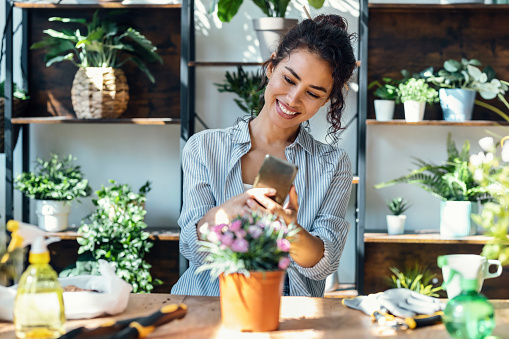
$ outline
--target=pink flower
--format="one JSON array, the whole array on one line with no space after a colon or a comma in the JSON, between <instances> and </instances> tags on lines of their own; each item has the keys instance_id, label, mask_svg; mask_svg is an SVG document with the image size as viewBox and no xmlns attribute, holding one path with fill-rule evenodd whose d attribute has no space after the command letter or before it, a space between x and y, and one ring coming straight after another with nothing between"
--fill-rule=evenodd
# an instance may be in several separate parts
<instances>
[{"instance_id":1,"label":"pink flower","mask_svg":"<svg viewBox=\"0 0 509 339\"><path fill-rule=\"evenodd\" d=\"M248 234L247 233L244 229L241 229L235 232L235 236L238 238L246 238L244 237Z\"/></svg>"},{"instance_id":2,"label":"pink flower","mask_svg":"<svg viewBox=\"0 0 509 339\"><path fill-rule=\"evenodd\" d=\"M288 257L283 257L279 259L278 265L279 269L283 270L287 268L289 266L290 262L290 258Z\"/></svg>"},{"instance_id":3,"label":"pink flower","mask_svg":"<svg viewBox=\"0 0 509 339\"><path fill-rule=\"evenodd\" d=\"M231 247L231 249L235 252L244 253L248 251L248 243L245 239L241 238L239 239L235 239L232 244Z\"/></svg>"},{"instance_id":4,"label":"pink flower","mask_svg":"<svg viewBox=\"0 0 509 339\"><path fill-rule=\"evenodd\" d=\"M233 232L237 231L241 228L242 224L242 221L238 219L235 219L231 224L229 228L229 230Z\"/></svg>"},{"instance_id":5,"label":"pink flower","mask_svg":"<svg viewBox=\"0 0 509 339\"><path fill-rule=\"evenodd\" d=\"M218 224L220 225L216 225L212 227L212 231L217 233L220 234L221 234L224 228L228 226L225 224Z\"/></svg>"},{"instance_id":6,"label":"pink flower","mask_svg":"<svg viewBox=\"0 0 509 339\"><path fill-rule=\"evenodd\" d=\"M263 232L262 228L259 227L254 225L252 225L248 227L248 231L252 238L256 239L260 237L260 236Z\"/></svg>"},{"instance_id":7,"label":"pink flower","mask_svg":"<svg viewBox=\"0 0 509 339\"><path fill-rule=\"evenodd\" d=\"M277 245L278 249L284 252L289 252L290 248L290 243L287 239L283 238L277 240Z\"/></svg>"},{"instance_id":8,"label":"pink flower","mask_svg":"<svg viewBox=\"0 0 509 339\"><path fill-rule=\"evenodd\" d=\"M221 236L220 240L222 244L228 247L229 247L232 245L234 238L233 233L229 232L226 232L225 234Z\"/></svg>"}]
</instances>

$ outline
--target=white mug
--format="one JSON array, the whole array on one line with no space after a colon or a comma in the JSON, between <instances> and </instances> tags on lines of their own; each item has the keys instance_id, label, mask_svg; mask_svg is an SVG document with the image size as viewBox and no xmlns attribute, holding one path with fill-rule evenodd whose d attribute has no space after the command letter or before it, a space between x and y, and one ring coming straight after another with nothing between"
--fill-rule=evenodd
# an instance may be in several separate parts
<instances>
[{"instance_id":1,"label":"white mug","mask_svg":"<svg viewBox=\"0 0 509 339\"><path fill-rule=\"evenodd\" d=\"M481 291L484 279L494 278L500 276L502 272L502 266L500 260L488 260L483 256L471 254L455 254L451 255L438 256L438 266L442 268L444 283L448 298L451 299L461 293L461 277L468 279L477 279L478 283L477 293ZM490 273L489 267L493 265L497 266L497 271L494 273Z\"/></svg>"}]
</instances>

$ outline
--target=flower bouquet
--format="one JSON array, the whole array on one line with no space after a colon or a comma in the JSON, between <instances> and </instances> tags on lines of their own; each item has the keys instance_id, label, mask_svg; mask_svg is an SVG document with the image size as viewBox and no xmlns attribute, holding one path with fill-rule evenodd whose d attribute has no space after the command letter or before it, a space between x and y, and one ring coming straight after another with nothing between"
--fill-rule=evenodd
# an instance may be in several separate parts
<instances>
[{"instance_id":1,"label":"flower bouquet","mask_svg":"<svg viewBox=\"0 0 509 339\"><path fill-rule=\"evenodd\" d=\"M205 264L198 268L197 273L210 270L212 280L219 277L221 309L223 326L235 330L260 332L276 330L279 325L280 302L285 274L285 270L289 265L291 260L289 255L291 242L298 232L298 228L293 224L287 225L274 215L264 215L254 212L234 218L229 224L222 224L211 226L205 223L199 230L202 238L200 251L209 252Z\"/></svg>"}]
</instances>

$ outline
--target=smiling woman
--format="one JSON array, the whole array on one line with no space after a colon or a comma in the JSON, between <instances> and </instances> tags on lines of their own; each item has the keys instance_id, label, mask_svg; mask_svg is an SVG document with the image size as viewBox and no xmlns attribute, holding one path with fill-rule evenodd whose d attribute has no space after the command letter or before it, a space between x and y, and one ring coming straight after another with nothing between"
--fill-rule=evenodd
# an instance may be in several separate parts
<instances>
[{"instance_id":1,"label":"smiling woman","mask_svg":"<svg viewBox=\"0 0 509 339\"><path fill-rule=\"evenodd\" d=\"M262 84L266 89L260 102L264 104L257 117L239 121L235 126L222 130L206 130L192 136L184 148L182 158L184 175L183 206L179 222L181 228L180 251L190 262L190 267L172 289L172 294L205 295L219 295L219 284L217 279L211 281L208 275L196 272L208 255L199 251L198 228L230 223L232 218L254 211L279 215L287 224L294 223L300 231L290 250L291 262L286 274L284 295L323 296L326 277L337 270L350 226L345 217L352 181L351 163L345 151L336 146L344 104L345 85L349 80L356 66L352 45L354 35L348 34L346 21L338 15L321 15L313 19L305 20L285 35L277 49L263 65ZM252 185L267 153L297 165L299 170L287 201L281 205L269 198L276 193L274 189L262 188L244 190L244 184ZM317 142L308 131L307 123L323 105L328 105L327 113L329 144Z\"/></svg>"}]
</instances>

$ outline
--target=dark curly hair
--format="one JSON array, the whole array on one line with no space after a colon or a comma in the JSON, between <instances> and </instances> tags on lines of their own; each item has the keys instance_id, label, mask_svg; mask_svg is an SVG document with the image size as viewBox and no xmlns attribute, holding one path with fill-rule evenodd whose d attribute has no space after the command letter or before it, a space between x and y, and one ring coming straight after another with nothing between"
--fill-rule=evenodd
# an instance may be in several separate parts
<instances>
[{"instance_id":1,"label":"dark curly hair","mask_svg":"<svg viewBox=\"0 0 509 339\"><path fill-rule=\"evenodd\" d=\"M332 70L333 85L330 97L330 107L327 113L327 120L330 124L328 131L327 136L332 138L333 142L337 142L337 137L336 132L342 129L341 119L345 104L344 90L356 67L356 61L351 43L357 39L356 33L349 34L347 30L348 26L346 20L342 17L338 15L320 15L312 19L306 19L289 31L282 39L279 44L274 56L268 59L264 62L261 70L262 80L260 88L265 88L268 82L266 74L267 68L271 65L275 67L295 50L304 49L316 54L329 63ZM260 101L260 106L263 106L264 98L262 97Z\"/></svg>"}]
</instances>

